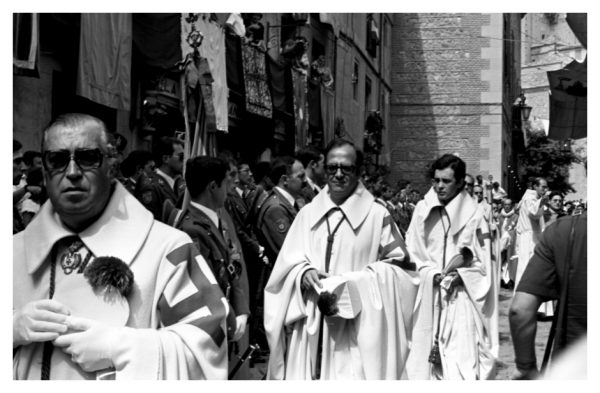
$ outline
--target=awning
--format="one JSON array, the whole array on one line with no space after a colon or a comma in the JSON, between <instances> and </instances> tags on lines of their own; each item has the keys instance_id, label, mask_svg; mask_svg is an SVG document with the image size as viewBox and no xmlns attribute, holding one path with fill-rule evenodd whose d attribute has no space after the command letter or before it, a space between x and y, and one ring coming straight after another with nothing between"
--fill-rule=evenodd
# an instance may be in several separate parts
<instances>
[{"instance_id":1,"label":"awning","mask_svg":"<svg viewBox=\"0 0 600 393\"><path fill-rule=\"evenodd\" d=\"M547 72L551 91L550 98L550 123L548 137L552 139L560 140L569 139L578 139L587 137L587 59L582 63L573 61L561 70Z\"/></svg>"}]
</instances>

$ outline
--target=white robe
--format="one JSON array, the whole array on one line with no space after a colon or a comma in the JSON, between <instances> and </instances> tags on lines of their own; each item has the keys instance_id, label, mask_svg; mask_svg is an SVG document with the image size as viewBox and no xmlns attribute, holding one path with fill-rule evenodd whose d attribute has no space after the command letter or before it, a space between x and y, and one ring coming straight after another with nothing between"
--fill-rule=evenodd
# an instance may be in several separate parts
<instances>
[{"instance_id":1,"label":"white robe","mask_svg":"<svg viewBox=\"0 0 600 393\"><path fill-rule=\"evenodd\" d=\"M451 295L442 287L442 309L439 341L444 379L493 379L496 373L493 346L498 342L497 333L498 296L492 283L492 267L490 259L490 244L488 226L475 200L463 191L445 206L450 223L446 245L446 264L464 247L468 247L474 254L472 267L460 267L456 270L464 283ZM415 307L413 341L407 364L408 379L433 379L432 369L428 359L436 331L439 310L437 305L438 289L433 287L433 275L441 272L444 246L444 234L440 219L436 212L441 204L432 188L417 205L407 233L407 247L412 259L417 265L421 278L421 283Z\"/></svg>"},{"instance_id":2,"label":"white robe","mask_svg":"<svg viewBox=\"0 0 600 393\"><path fill-rule=\"evenodd\" d=\"M229 309L210 269L185 233L154 220L152 214L141 205L121 184L117 183L108 205L100 218L78 235L87 248L96 256L115 256L125 262L134 274L134 287L128 298L130 313L126 326L130 328L122 340L121 351L113 360L116 371L115 379L227 379L227 341L225 337L225 316ZM48 298L50 269L49 256L52 247L60 239L74 234L64 226L48 200L25 231L13 236L13 309L19 309L30 301ZM39 379L43 343L33 343L19 348L13 362L13 378L18 379ZM51 379L94 379L96 373L87 373L68 358L52 364ZM56 287L58 292L62 282L56 274ZM60 348L54 348L54 353L61 352Z\"/></svg>"},{"instance_id":3,"label":"white robe","mask_svg":"<svg viewBox=\"0 0 600 393\"><path fill-rule=\"evenodd\" d=\"M349 279L359 292L363 310L353 319L344 319L337 316L324 317L321 379L400 379L405 377L404 368L409 349L413 307L418 285L418 273L395 266L414 267L408 260L404 242L387 209L374 202L373 197L360 182L355 192L340 207L347 218L335 234L329 271L331 275L341 275ZM313 267L324 272L328 230L325 216L333 206L327 187L301 210L290 228L265 290L265 328L270 349L268 379L311 379L315 366L321 315L316 303L317 297L313 291L303 297L300 287L302 274ZM332 231L342 215L338 210L329 217Z\"/></svg>"},{"instance_id":4,"label":"white robe","mask_svg":"<svg viewBox=\"0 0 600 393\"><path fill-rule=\"evenodd\" d=\"M535 246L538 242L545 225L543 217L543 208L541 208L541 198L539 198L535 190L527 190L524 194L518 206L519 217L517 222L516 231L517 251L518 259L515 282L515 290L532 255L533 255Z\"/></svg>"}]
</instances>

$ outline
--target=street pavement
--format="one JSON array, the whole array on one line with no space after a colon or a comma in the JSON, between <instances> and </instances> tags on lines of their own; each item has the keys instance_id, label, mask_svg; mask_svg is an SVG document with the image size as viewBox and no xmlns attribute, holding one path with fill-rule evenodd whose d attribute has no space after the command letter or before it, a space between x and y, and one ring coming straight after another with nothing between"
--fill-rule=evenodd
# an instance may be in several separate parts
<instances>
[{"instance_id":1,"label":"street pavement","mask_svg":"<svg viewBox=\"0 0 600 393\"><path fill-rule=\"evenodd\" d=\"M514 352L510 332L508 317L508 313L513 294L512 290L501 288L499 298L499 333L500 345L499 352L497 380L509 380L515 369L514 358ZM551 320L546 322L538 322L538 328L536 338L536 353L538 364L540 368L551 324ZM251 379L260 379L266 374L266 361L252 364L250 370Z\"/></svg>"},{"instance_id":2,"label":"street pavement","mask_svg":"<svg viewBox=\"0 0 600 393\"><path fill-rule=\"evenodd\" d=\"M500 342L497 380L504 380L511 379L511 376L515 370L514 355L514 351L510 333L508 314L510 305L512 300L513 290L501 288L499 298L499 335ZM536 355L538 368L540 367L543 357L551 325L551 321L538 321L538 325L535 344L536 350Z\"/></svg>"}]
</instances>

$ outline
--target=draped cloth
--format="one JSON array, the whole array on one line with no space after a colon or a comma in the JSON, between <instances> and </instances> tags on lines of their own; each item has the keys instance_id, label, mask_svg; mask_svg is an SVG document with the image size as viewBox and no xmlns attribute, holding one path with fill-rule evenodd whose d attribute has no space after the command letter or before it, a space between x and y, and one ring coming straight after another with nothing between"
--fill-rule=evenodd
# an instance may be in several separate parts
<instances>
[{"instance_id":1,"label":"draped cloth","mask_svg":"<svg viewBox=\"0 0 600 393\"><path fill-rule=\"evenodd\" d=\"M76 95L77 94L98 103L115 109L130 110L130 92L132 48L132 14L106 13L81 13L81 30Z\"/></svg>"},{"instance_id":2,"label":"draped cloth","mask_svg":"<svg viewBox=\"0 0 600 393\"><path fill-rule=\"evenodd\" d=\"M37 64L39 57L39 15L35 13L15 13L13 16L13 65L15 70L26 74L33 72L37 69Z\"/></svg>"},{"instance_id":3,"label":"draped cloth","mask_svg":"<svg viewBox=\"0 0 600 393\"><path fill-rule=\"evenodd\" d=\"M272 118L273 112L273 107L267 77L266 54L263 50L255 46L243 43L242 48L243 73L244 77L246 102L246 112L253 113L268 118Z\"/></svg>"},{"instance_id":4,"label":"draped cloth","mask_svg":"<svg viewBox=\"0 0 600 393\"><path fill-rule=\"evenodd\" d=\"M294 114L296 134L296 148L298 149L304 147L307 141L309 125L309 114L307 96L308 98L308 78L305 70L299 70L292 67L292 74L294 97Z\"/></svg>"},{"instance_id":5,"label":"draped cloth","mask_svg":"<svg viewBox=\"0 0 600 393\"><path fill-rule=\"evenodd\" d=\"M314 375L319 337L321 313L316 305L317 297L313 291L303 295L300 286L303 273L309 269L325 270L325 257L327 245L327 216L334 228L338 219L344 220L335 234L331 254L330 275L346 278L358 291L361 303L361 312L349 319L338 316L324 317L323 338L320 379L405 379L404 366L409 351L413 307L418 285L418 276L415 270L405 268L411 266L403 241L387 210L375 202L373 197L361 183L357 189L340 207L345 219L338 209L337 216L328 214L334 206L327 187L318 194L312 202L302 208L291 225L265 289L265 329L271 353L268 368L268 379L311 379Z\"/></svg>"},{"instance_id":6,"label":"draped cloth","mask_svg":"<svg viewBox=\"0 0 600 393\"><path fill-rule=\"evenodd\" d=\"M495 375L495 357L491 348L497 340L491 336L497 333L497 326L498 298L494 290L488 225L476 203L464 190L443 207L447 213L450 224L447 241L444 245L444 232L440 229L442 225L436 211L442 208L433 187L416 206L407 234L407 247L419 271L421 282L415 308L412 348L407 363L408 379L436 379L428 359L437 327L438 316L441 311L440 322L439 349L442 360L443 379L493 379ZM446 251L446 263L464 247L468 247L473 253L473 262L455 269L464 283L453 291L449 290L448 279L444 279L439 288L433 286L433 275L442 272L444 246ZM438 293L441 289L442 301L438 305Z\"/></svg>"}]
</instances>

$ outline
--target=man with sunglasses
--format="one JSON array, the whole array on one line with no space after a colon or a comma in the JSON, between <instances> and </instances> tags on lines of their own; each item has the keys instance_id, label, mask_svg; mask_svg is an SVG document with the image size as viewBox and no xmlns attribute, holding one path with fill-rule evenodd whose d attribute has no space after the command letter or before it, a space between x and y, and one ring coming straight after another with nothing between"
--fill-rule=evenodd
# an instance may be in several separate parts
<instances>
[{"instance_id":1,"label":"man with sunglasses","mask_svg":"<svg viewBox=\"0 0 600 393\"><path fill-rule=\"evenodd\" d=\"M464 188L466 165L462 159L451 154L444 154L432 164L430 172L432 187L416 207L407 234L407 248L419 271L421 282L420 293L413 318L412 345L407 364L408 379L441 379L458 380L493 379L495 375L495 357L493 344L497 344L497 308L498 298L492 283L490 248L490 236L487 223L475 199L470 196ZM475 191L482 190L481 186L476 186Z\"/></svg>"},{"instance_id":2,"label":"man with sunglasses","mask_svg":"<svg viewBox=\"0 0 600 393\"><path fill-rule=\"evenodd\" d=\"M202 379L227 377L226 306L225 300L209 267L186 234L154 220L152 215L114 179L107 156L109 150L106 127L98 118L82 114L67 114L59 117L44 131L42 148L44 175L49 199L26 229L13 237L13 339L14 357L13 374L15 379L95 379L109 369L117 379ZM120 325L109 323L97 313L98 308L112 307L99 296L83 296L89 303L80 304L82 295L90 291L87 273L97 259L109 256L120 259L132 274L133 284L126 298L128 311ZM123 279L122 267L110 273L117 279Z\"/></svg>"},{"instance_id":3,"label":"man with sunglasses","mask_svg":"<svg viewBox=\"0 0 600 393\"><path fill-rule=\"evenodd\" d=\"M403 379L409 342L407 338L418 284L417 272L411 262L398 229L386 208L378 204L359 179L363 156L349 140L337 139L329 144L326 153L327 186L308 204L300 210L288 232L265 290L265 328L271 352L267 378L275 379Z\"/></svg>"},{"instance_id":4,"label":"man with sunglasses","mask_svg":"<svg viewBox=\"0 0 600 393\"><path fill-rule=\"evenodd\" d=\"M163 209L167 200L171 202L173 206L181 206L181 202L185 191L185 183L182 178L184 150L184 145L182 141L176 138L170 137L162 137L156 143L153 150L154 160L158 166L155 172L141 178L136 192L136 196L145 207L153 213L155 219L163 221Z\"/></svg>"}]
</instances>

